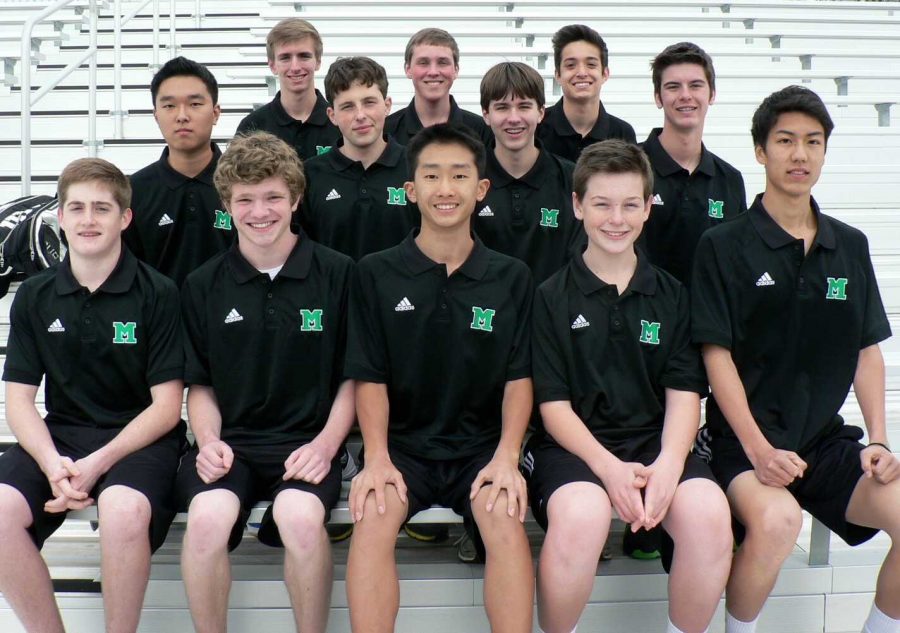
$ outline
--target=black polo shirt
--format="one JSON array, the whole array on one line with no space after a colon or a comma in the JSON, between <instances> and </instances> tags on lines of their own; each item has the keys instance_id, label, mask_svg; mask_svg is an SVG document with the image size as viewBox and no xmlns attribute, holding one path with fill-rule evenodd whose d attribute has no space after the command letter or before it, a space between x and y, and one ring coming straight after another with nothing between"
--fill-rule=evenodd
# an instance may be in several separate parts
<instances>
[{"instance_id":1,"label":"black polo shirt","mask_svg":"<svg viewBox=\"0 0 900 633\"><path fill-rule=\"evenodd\" d=\"M520 179L513 178L500 164L492 148L488 152L487 173L491 186L483 202L479 204L472 218L473 228L487 247L523 260L531 269L536 283L540 283L563 266L573 252L584 245L585 239L582 223L575 218L572 203L572 178L574 164L551 154L542 148L533 168Z\"/></svg>"},{"instance_id":2,"label":"black polo shirt","mask_svg":"<svg viewBox=\"0 0 900 633\"><path fill-rule=\"evenodd\" d=\"M344 144L341 138L334 150L306 162L307 187L300 215L301 224L313 239L356 260L367 254L394 246L403 240L413 227L419 224L419 215L415 206L406 200L404 184L408 179L405 148L391 139L380 157L365 170L361 162L352 160L338 150Z\"/></svg>"},{"instance_id":3,"label":"black polo shirt","mask_svg":"<svg viewBox=\"0 0 900 633\"><path fill-rule=\"evenodd\" d=\"M563 110L563 97L552 106L546 108L545 115L537 131L537 136L543 143L545 148L552 153L571 161L576 162L583 149L594 143L611 138L621 139L631 143L636 143L636 136L633 127L625 121L609 114L600 102L598 117L593 129L584 137L572 127Z\"/></svg>"},{"instance_id":4,"label":"black polo shirt","mask_svg":"<svg viewBox=\"0 0 900 633\"><path fill-rule=\"evenodd\" d=\"M385 125L385 133L402 145L407 145L414 135L424 128L415 109L415 99L413 99L408 106L390 114ZM487 146L493 137L490 127L485 123L483 117L476 114L460 108L451 94L450 97L450 113L448 122L459 124L466 126Z\"/></svg>"},{"instance_id":5,"label":"black polo shirt","mask_svg":"<svg viewBox=\"0 0 900 633\"><path fill-rule=\"evenodd\" d=\"M651 262L672 274L682 283L689 284L694 253L701 234L709 228L732 218L746 210L746 196L742 175L738 170L702 146L700 163L692 174L684 169L663 149L658 137L663 129L654 128L642 146L650 161L654 176L654 203L648 220L644 226L640 242Z\"/></svg>"},{"instance_id":6,"label":"black polo shirt","mask_svg":"<svg viewBox=\"0 0 900 633\"><path fill-rule=\"evenodd\" d=\"M254 268L241 254L236 244L190 275L183 288L182 308L186 332L186 383L212 386L222 417L221 439L231 443L260 446L293 442L304 443L313 439L326 424L342 375L346 337L346 315L353 261L311 240L301 233L298 243L274 279Z\"/></svg>"},{"instance_id":7,"label":"black polo shirt","mask_svg":"<svg viewBox=\"0 0 900 633\"><path fill-rule=\"evenodd\" d=\"M466 262L448 278L445 265L430 260L417 248L413 231L400 245L360 260L352 287L346 376L362 381L386 384L390 405L388 435L389 447L423 458L444 460L468 457L495 448L500 438L503 394L507 381L530 377L530 318L533 289L530 273L524 263L486 248L478 239Z\"/></svg>"},{"instance_id":8,"label":"black polo shirt","mask_svg":"<svg viewBox=\"0 0 900 633\"><path fill-rule=\"evenodd\" d=\"M187 275L214 255L226 249L233 241L231 218L226 212L213 183L213 176L222 151L213 143L214 157L207 167L193 179L173 169L168 162L169 148L164 148L160 160L131 175L133 220L123 235L125 242L136 256L175 281L180 286Z\"/></svg>"},{"instance_id":9,"label":"black polo shirt","mask_svg":"<svg viewBox=\"0 0 900 633\"><path fill-rule=\"evenodd\" d=\"M536 292L534 315L533 364L536 402L570 401L573 409L596 438L607 447L625 443L635 435L662 431L665 412L665 392L667 388L707 395L707 384L698 347L691 343L689 321L690 308L687 289L669 274L651 265L643 255L639 255L637 268L625 291L620 296L615 285L609 285L588 269L581 256L573 257L568 265L542 284Z\"/></svg>"},{"instance_id":10,"label":"black polo shirt","mask_svg":"<svg viewBox=\"0 0 900 633\"><path fill-rule=\"evenodd\" d=\"M698 245L692 287L692 334L696 343L718 345L730 349L754 418L772 446L802 453L844 422L838 414L852 384L860 350L888 338L891 334L876 281L865 236L860 231L821 213L813 200L812 206L818 222L817 236L805 257L803 240L792 237L771 218L758 195L749 212L704 234ZM707 421L714 432L735 436L712 396L707 407Z\"/></svg>"},{"instance_id":11,"label":"black polo shirt","mask_svg":"<svg viewBox=\"0 0 900 633\"><path fill-rule=\"evenodd\" d=\"M69 259L24 281L16 293L10 313L11 328L2 380L38 386L45 375L45 400L48 426L67 425L112 429L124 427L151 404L150 386L182 378L184 365L178 292L173 282L137 259L124 247L119 262L108 278L92 293L74 278Z\"/></svg>"},{"instance_id":12,"label":"black polo shirt","mask_svg":"<svg viewBox=\"0 0 900 633\"><path fill-rule=\"evenodd\" d=\"M340 135L339 129L331 123L327 115L328 102L320 92L316 89L316 103L308 118L304 121L294 119L284 108L281 102L279 91L271 102L258 108L246 116L238 126L236 134L248 133L259 130L271 133L280 138L293 147L304 161L319 154L325 153L333 147Z\"/></svg>"}]
</instances>

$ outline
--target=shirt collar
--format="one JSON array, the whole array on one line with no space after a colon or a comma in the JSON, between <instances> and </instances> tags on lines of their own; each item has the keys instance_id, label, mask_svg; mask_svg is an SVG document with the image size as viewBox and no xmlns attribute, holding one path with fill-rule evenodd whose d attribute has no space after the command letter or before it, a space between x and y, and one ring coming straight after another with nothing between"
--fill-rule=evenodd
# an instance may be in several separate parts
<instances>
[{"instance_id":1,"label":"shirt collar","mask_svg":"<svg viewBox=\"0 0 900 633\"><path fill-rule=\"evenodd\" d=\"M421 251L416 243L414 238L419 234L419 229L413 229L407 237L400 244L400 255L403 262L414 275L419 275L439 267L445 268L444 264L440 264L430 259ZM476 234L472 233L474 244L473 248L467 259L456 271L474 280L479 280L483 278L487 270L489 262L489 250L483 244Z\"/></svg>"},{"instance_id":2,"label":"shirt collar","mask_svg":"<svg viewBox=\"0 0 900 633\"><path fill-rule=\"evenodd\" d=\"M637 263L635 271L625 291L621 296L634 292L646 295L655 295L657 284L656 272L645 256L637 248ZM588 295L612 286L596 276L587 266L581 254L577 254L570 260L570 264L575 282L584 295Z\"/></svg>"},{"instance_id":3,"label":"shirt collar","mask_svg":"<svg viewBox=\"0 0 900 633\"><path fill-rule=\"evenodd\" d=\"M318 126L326 126L329 122L327 115L328 102L317 88L315 91L316 101L312 110L308 118L300 123ZM272 107L277 123L282 126L286 126L298 123L298 120L293 118L285 109L281 101L280 91L278 91L275 96L272 102Z\"/></svg>"},{"instance_id":4,"label":"shirt collar","mask_svg":"<svg viewBox=\"0 0 900 633\"><path fill-rule=\"evenodd\" d=\"M796 238L785 231L771 216L765 208L762 202L763 194L758 194L749 210L749 217L754 227L765 243L772 249L776 249L798 242ZM836 243L834 231L830 218L822 214L816 201L810 196L810 205L817 222L817 230L813 245L820 246L827 249L832 250L836 247Z\"/></svg>"},{"instance_id":5,"label":"shirt collar","mask_svg":"<svg viewBox=\"0 0 900 633\"><path fill-rule=\"evenodd\" d=\"M169 156L169 150L168 145L164 148L158 163L161 179L166 186L173 190L192 180L198 181L211 187L214 187L214 183L213 178L215 170L222 153L215 142L211 142L211 147L213 152L213 156L210 162L197 176L192 178L185 175L171 167L168 160Z\"/></svg>"},{"instance_id":6,"label":"shirt collar","mask_svg":"<svg viewBox=\"0 0 900 633\"><path fill-rule=\"evenodd\" d=\"M120 257L114 269L96 291L113 294L121 294L127 292L131 287L136 275L138 263L136 258L122 242ZM69 254L67 254L59 265L55 283L56 290L58 295L72 294L81 290L84 286L73 276Z\"/></svg>"},{"instance_id":7,"label":"shirt collar","mask_svg":"<svg viewBox=\"0 0 900 633\"><path fill-rule=\"evenodd\" d=\"M381 155L374 161L373 165L379 165L390 168L394 167L403 159L404 147L395 141L391 137L385 136L383 137L387 144ZM338 171L344 171L361 162L351 159L338 150L344 145L344 140L342 136L338 140L331 151L326 154L333 168Z\"/></svg>"},{"instance_id":8,"label":"shirt collar","mask_svg":"<svg viewBox=\"0 0 900 633\"><path fill-rule=\"evenodd\" d=\"M539 140L535 138L535 145L539 150L539 155L531 169L518 180L508 173L496 157L494 150L496 146L494 142L488 152L488 172L491 176L491 187L497 189L505 187L516 182L524 183L536 191L547 185L547 174L550 173L552 159Z\"/></svg>"},{"instance_id":9,"label":"shirt collar","mask_svg":"<svg viewBox=\"0 0 900 633\"><path fill-rule=\"evenodd\" d=\"M410 137L420 130L424 127L417 113L415 106L415 98L414 96L404 111L404 115L407 120L406 127ZM463 124L463 112L455 100L454 96L449 94L450 106L450 110L448 122Z\"/></svg>"},{"instance_id":10,"label":"shirt collar","mask_svg":"<svg viewBox=\"0 0 900 633\"><path fill-rule=\"evenodd\" d=\"M306 234L300 229L297 242L278 274L279 277L283 276L298 279L305 279L308 275L312 264L313 244ZM249 282L263 274L245 259L239 248L237 239L229 249L226 256L228 268L237 284L243 284Z\"/></svg>"},{"instance_id":11,"label":"shirt collar","mask_svg":"<svg viewBox=\"0 0 900 633\"><path fill-rule=\"evenodd\" d=\"M553 106L547 109L547 121L557 135L563 137L576 136L581 139L581 134L575 130L565 115L563 103L564 96ZM610 118L601 101L599 104L598 116L594 126L589 132L587 136L598 141L608 138L610 126Z\"/></svg>"},{"instance_id":12,"label":"shirt collar","mask_svg":"<svg viewBox=\"0 0 900 633\"><path fill-rule=\"evenodd\" d=\"M686 170L673 159L664 149L658 138L663 128L653 128L643 145L643 149L651 160L655 170L659 172L664 176L669 176ZM696 170L710 177L715 176L715 163L712 153L706 149L705 144L701 143L701 159Z\"/></svg>"}]
</instances>

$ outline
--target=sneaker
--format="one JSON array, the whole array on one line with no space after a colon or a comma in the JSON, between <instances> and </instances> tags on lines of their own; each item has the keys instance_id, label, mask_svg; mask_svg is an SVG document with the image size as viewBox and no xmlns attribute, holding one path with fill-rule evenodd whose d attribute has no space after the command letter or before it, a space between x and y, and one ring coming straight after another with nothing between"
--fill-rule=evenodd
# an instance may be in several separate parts
<instances>
[{"instance_id":1,"label":"sneaker","mask_svg":"<svg viewBox=\"0 0 900 633\"><path fill-rule=\"evenodd\" d=\"M632 532L628 526L623 534L623 549L626 555L639 560L651 560L661 558L661 528L657 527L649 531L642 528L636 532Z\"/></svg>"},{"instance_id":2,"label":"sneaker","mask_svg":"<svg viewBox=\"0 0 900 633\"><path fill-rule=\"evenodd\" d=\"M353 524L326 524L326 531L329 537L330 542L337 543L347 539L353 534Z\"/></svg>"},{"instance_id":3,"label":"sneaker","mask_svg":"<svg viewBox=\"0 0 900 633\"><path fill-rule=\"evenodd\" d=\"M359 471L357 464L349 450L349 449L345 444L340 460L342 471L342 481L350 481Z\"/></svg>"},{"instance_id":4,"label":"sneaker","mask_svg":"<svg viewBox=\"0 0 900 633\"><path fill-rule=\"evenodd\" d=\"M464 531L462 535L455 541L454 545L456 546L458 559L462 562L467 563L480 563L485 562L481 560L474 542L469 536L467 532Z\"/></svg>"},{"instance_id":5,"label":"sneaker","mask_svg":"<svg viewBox=\"0 0 900 633\"><path fill-rule=\"evenodd\" d=\"M449 526L445 524L422 524L404 524L403 529L408 536L418 541L432 543L440 543L449 539Z\"/></svg>"}]
</instances>

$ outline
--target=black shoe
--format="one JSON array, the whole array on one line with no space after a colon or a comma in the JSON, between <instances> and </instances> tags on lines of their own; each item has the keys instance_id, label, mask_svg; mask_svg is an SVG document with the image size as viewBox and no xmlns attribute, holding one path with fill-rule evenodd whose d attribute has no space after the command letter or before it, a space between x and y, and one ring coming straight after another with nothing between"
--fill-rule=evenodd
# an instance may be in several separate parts
<instances>
[{"instance_id":1,"label":"black shoe","mask_svg":"<svg viewBox=\"0 0 900 633\"><path fill-rule=\"evenodd\" d=\"M632 558L640 560L651 560L661 558L661 527L656 527L649 531L642 528L635 532L631 531L630 526L626 526L626 529L623 535L623 552Z\"/></svg>"},{"instance_id":2,"label":"black shoe","mask_svg":"<svg viewBox=\"0 0 900 633\"><path fill-rule=\"evenodd\" d=\"M419 524L406 524L403 528L407 535L412 538L419 541L433 543L440 543L449 539L449 527L445 524L427 524L421 523Z\"/></svg>"}]
</instances>

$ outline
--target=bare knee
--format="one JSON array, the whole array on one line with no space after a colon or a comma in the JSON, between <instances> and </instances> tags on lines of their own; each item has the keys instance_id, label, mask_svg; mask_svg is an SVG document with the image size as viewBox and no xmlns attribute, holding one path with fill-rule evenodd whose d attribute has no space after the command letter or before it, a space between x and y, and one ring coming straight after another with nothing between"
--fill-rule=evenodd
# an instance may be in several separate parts
<instances>
[{"instance_id":1,"label":"bare knee","mask_svg":"<svg viewBox=\"0 0 900 633\"><path fill-rule=\"evenodd\" d=\"M102 536L105 532L107 537L122 541L132 542L141 539L147 540L151 516L150 502L144 494L131 488L117 485L106 489L101 494L98 500L98 509Z\"/></svg>"},{"instance_id":2,"label":"bare knee","mask_svg":"<svg viewBox=\"0 0 900 633\"><path fill-rule=\"evenodd\" d=\"M472 502L472 513L482 538L488 551L494 548L511 546L524 537L524 528L518 517L518 511L514 512L513 516L509 516L506 490L500 493L491 511L486 510L487 496L488 498L487 488L483 488Z\"/></svg>"},{"instance_id":3,"label":"bare knee","mask_svg":"<svg viewBox=\"0 0 900 633\"><path fill-rule=\"evenodd\" d=\"M715 483L704 479L694 479L683 483L678 487L667 520L663 523L677 545L697 544L704 556L714 560L722 560L730 557L733 546L733 535L731 527L731 514L727 499Z\"/></svg>"},{"instance_id":4,"label":"bare knee","mask_svg":"<svg viewBox=\"0 0 900 633\"><path fill-rule=\"evenodd\" d=\"M29 505L21 492L11 486L4 484L0 484L0 533L9 534L26 530L34 522Z\"/></svg>"},{"instance_id":5,"label":"bare knee","mask_svg":"<svg viewBox=\"0 0 900 633\"><path fill-rule=\"evenodd\" d=\"M792 550L795 544L802 526L802 510L795 504L770 504L761 510L757 516L750 518L745 526L747 531L746 544L752 544L755 549L762 550L781 557L786 557Z\"/></svg>"},{"instance_id":6,"label":"bare knee","mask_svg":"<svg viewBox=\"0 0 900 633\"><path fill-rule=\"evenodd\" d=\"M386 495L385 514L379 514L374 493L369 494L364 504L362 518L355 523L351 545L369 548L376 548L380 551L386 549L393 549L396 542L397 533L405 520L407 512L406 505L397 500L393 500L389 496L394 493L390 489Z\"/></svg>"},{"instance_id":7,"label":"bare knee","mask_svg":"<svg viewBox=\"0 0 900 633\"><path fill-rule=\"evenodd\" d=\"M325 518L325 510L320 500L311 494L293 490L288 490L279 494L274 503L273 510L273 517L285 548L295 554L304 555L309 555L322 545L325 534L324 522Z\"/></svg>"},{"instance_id":8,"label":"bare knee","mask_svg":"<svg viewBox=\"0 0 900 633\"><path fill-rule=\"evenodd\" d=\"M214 491L210 493L202 493L194 497L189 508L184 547L193 553L202 556L226 549L228 540L238 516L239 510L239 502L236 496L231 493L218 494L225 491Z\"/></svg>"},{"instance_id":9,"label":"bare knee","mask_svg":"<svg viewBox=\"0 0 900 633\"><path fill-rule=\"evenodd\" d=\"M598 486L591 484L580 484L562 487L552 495L548 503L548 529L547 542L551 542L555 554L561 557L574 559L583 558L587 552L600 550L607 537L612 516L611 505L605 492Z\"/></svg>"}]
</instances>

